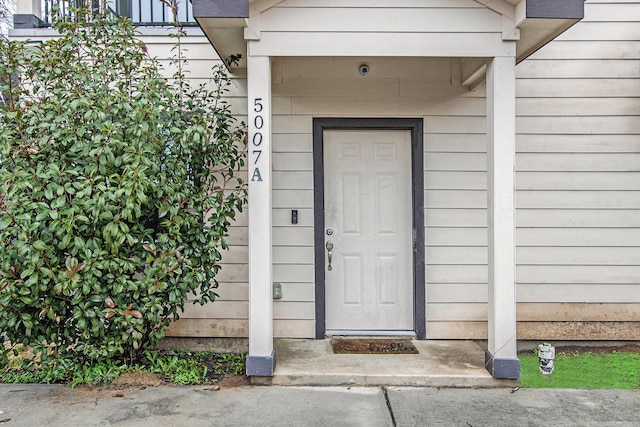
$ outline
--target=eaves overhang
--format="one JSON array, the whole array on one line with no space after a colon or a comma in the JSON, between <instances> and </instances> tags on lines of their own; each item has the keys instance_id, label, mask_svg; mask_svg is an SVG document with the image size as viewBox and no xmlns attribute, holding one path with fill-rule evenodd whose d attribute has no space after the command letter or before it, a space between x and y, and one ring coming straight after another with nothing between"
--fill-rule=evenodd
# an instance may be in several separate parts
<instances>
[{"instance_id":1,"label":"eaves overhang","mask_svg":"<svg viewBox=\"0 0 640 427\"><path fill-rule=\"evenodd\" d=\"M504 34L505 38L512 37L516 44L516 64L521 62L578 22L584 17L584 0L473 0L502 15L508 26ZM475 88L486 80L486 60L481 58L471 58L463 60L462 67L462 84L471 89ZM513 23L513 29L510 28Z\"/></svg>"},{"instance_id":2,"label":"eaves overhang","mask_svg":"<svg viewBox=\"0 0 640 427\"><path fill-rule=\"evenodd\" d=\"M516 61L520 62L557 37L584 17L584 0L474 0L474 1L503 16L504 27L503 32L503 40L516 41ZM250 13L255 14L283 2L283 0L191 0L193 5L193 14L205 34L221 58L227 63L227 67L232 71L246 67L247 41L253 39L246 36L252 34L252 30L249 26ZM484 70L475 69L474 80L475 85L484 80ZM242 58L237 64L230 64L228 59L239 54Z\"/></svg>"},{"instance_id":3,"label":"eaves overhang","mask_svg":"<svg viewBox=\"0 0 640 427\"><path fill-rule=\"evenodd\" d=\"M579 21L584 18L584 0L522 0L515 5L517 22L520 33L520 39L516 43L516 61L519 63L564 32ZM520 8L524 8L524 16L518 16Z\"/></svg>"},{"instance_id":4,"label":"eaves overhang","mask_svg":"<svg viewBox=\"0 0 640 427\"><path fill-rule=\"evenodd\" d=\"M191 0L193 8L193 15L219 56L225 63L228 69L239 68L246 68L247 45L244 36L244 32L249 16L249 0ZM236 63L231 62L234 57L240 58Z\"/></svg>"}]
</instances>

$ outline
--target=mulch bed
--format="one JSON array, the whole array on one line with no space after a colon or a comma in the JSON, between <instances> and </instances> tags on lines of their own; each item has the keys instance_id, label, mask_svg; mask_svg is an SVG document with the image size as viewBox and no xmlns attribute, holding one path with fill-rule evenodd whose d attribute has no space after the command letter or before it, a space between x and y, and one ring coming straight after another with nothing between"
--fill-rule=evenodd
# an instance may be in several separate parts
<instances>
[{"instance_id":1,"label":"mulch bed","mask_svg":"<svg viewBox=\"0 0 640 427\"><path fill-rule=\"evenodd\" d=\"M334 354L418 354L418 351L412 343L410 339L402 338L333 338L331 342Z\"/></svg>"}]
</instances>

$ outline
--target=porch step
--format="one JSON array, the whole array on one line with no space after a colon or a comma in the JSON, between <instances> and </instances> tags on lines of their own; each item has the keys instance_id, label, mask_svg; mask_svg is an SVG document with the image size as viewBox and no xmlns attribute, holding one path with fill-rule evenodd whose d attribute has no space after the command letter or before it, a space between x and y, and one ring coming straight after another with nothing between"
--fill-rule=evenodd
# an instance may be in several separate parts
<instances>
[{"instance_id":1,"label":"porch step","mask_svg":"<svg viewBox=\"0 0 640 427\"><path fill-rule=\"evenodd\" d=\"M403 386L487 388L492 387L508 387L516 385L516 381L495 379L484 369L484 351L475 343L468 341L412 341L420 354L333 354L330 339L317 340L275 339L276 359L276 368L273 378L252 378L252 382L286 386L334 386L338 385L355 386Z\"/></svg>"}]
</instances>

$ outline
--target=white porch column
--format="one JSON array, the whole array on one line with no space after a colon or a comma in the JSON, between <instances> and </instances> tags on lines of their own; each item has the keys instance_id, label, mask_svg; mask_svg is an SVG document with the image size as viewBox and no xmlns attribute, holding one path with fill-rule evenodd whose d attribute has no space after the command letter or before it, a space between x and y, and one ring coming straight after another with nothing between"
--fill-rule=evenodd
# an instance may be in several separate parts
<instances>
[{"instance_id":1,"label":"white porch column","mask_svg":"<svg viewBox=\"0 0 640 427\"><path fill-rule=\"evenodd\" d=\"M272 376L275 368L275 355L273 343L272 256L272 210L271 187L271 77L270 58L266 56L254 56L248 55L247 62L248 98L248 120L249 124L248 151L249 243L249 354L247 358L247 375L260 376Z\"/></svg>"},{"instance_id":2,"label":"white porch column","mask_svg":"<svg viewBox=\"0 0 640 427\"><path fill-rule=\"evenodd\" d=\"M520 364L517 358L515 284L515 57L495 57L488 63L487 70L488 171L488 287L488 348L485 358L487 368L495 378L519 378Z\"/></svg>"}]
</instances>

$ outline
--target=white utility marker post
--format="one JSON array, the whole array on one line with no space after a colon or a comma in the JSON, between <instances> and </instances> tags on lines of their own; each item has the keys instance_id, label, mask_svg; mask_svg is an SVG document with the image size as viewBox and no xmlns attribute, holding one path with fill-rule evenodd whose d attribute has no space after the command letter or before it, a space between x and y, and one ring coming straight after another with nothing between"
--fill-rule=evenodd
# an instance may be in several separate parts
<instances>
[{"instance_id":1,"label":"white utility marker post","mask_svg":"<svg viewBox=\"0 0 640 427\"><path fill-rule=\"evenodd\" d=\"M272 376L275 368L275 353L273 347L272 255L271 138L271 75L270 58L266 56L253 56L249 54L247 61L248 96L248 122L249 127L248 144L248 191L249 205L248 210L249 220L248 224L249 244L249 354L247 360L247 375L258 376Z\"/></svg>"},{"instance_id":2,"label":"white utility marker post","mask_svg":"<svg viewBox=\"0 0 640 427\"><path fill-rule=\"evenodd\" d=\"M495 378L519 378L520 364L517 358L515 273L515 72L515 57L496 57L488 62L487 73L488 177L488 311L488 349L485 359L487 368Z\"/></svg>"}]
</instances>

